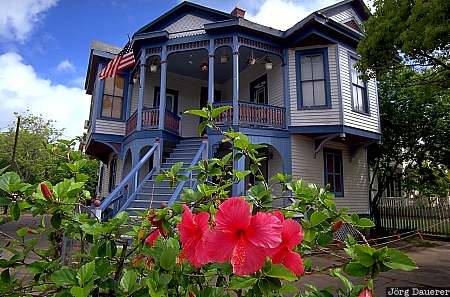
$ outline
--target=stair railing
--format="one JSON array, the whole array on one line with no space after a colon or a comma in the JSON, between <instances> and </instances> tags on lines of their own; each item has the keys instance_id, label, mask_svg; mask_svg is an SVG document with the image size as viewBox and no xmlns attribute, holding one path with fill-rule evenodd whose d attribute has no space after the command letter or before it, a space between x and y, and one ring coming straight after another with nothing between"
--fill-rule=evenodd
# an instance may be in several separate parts
<instances>
[{"instance_id":1,"label":"stair railing","mask_svg":"<svg viewBox=\"0 0 450 297\"><path fill-rule=\"evenodd\" d=\"M202 142L193 159L189 167L195 166L199 161L201 157L203 161L204 160L208 159L208 138L206 134L203 137ZM185 174L187 178L187 180L181 181L179 182L168 203L168 207L172 206L175 201L176 201L184 187L188 179L189 181L189 186L191 189L194 185L191 182L193 173L192 169Z\"/></svg>"},{"instance_id":2,"label":"stair railing","mask_svg":"<svg viewBox=\"0 0 450 297\"><path fill-rule=\"evenodd\" d=\"M159 138L156 138L153 146L139 161L131 170L127 175L107 197L102 201L100 205L97 204L95 210L95 215L98 219L103 220L112 217L121 211L125 210L133 200L145 184L155 172L159 170L160 146ZM157 157L154 160L154 166L139 184L139 171L153 155ZM134 188L131 194L129 192L129 185L134 177Z\"/></svg>"}]
</instances>

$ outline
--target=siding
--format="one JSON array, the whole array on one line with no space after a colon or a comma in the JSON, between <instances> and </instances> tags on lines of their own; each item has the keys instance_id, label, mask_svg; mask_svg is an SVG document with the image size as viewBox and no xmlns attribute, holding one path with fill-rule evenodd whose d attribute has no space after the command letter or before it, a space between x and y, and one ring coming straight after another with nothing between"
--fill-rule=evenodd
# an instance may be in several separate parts
<instances>
[{"instance_id":1,"label":"siding","mask_svg":"<svg viewBox=\"0 0 450 297\"><path fill-rule=\"evenodd\" d=\"M139 92L139 84L138 82L135 84L133 84L132 89L131 99L130 104L130 117L137 109L138 100Z\"/></svg>"},{"instance_id":2,"label":"siding","mask_svg":"<svg viewBox=\"0 0 450 297\"><path fill-rule=\"evenodd\" d=\"M212 21L191 14L187 14L182 17L168 26L163 29L171 33L172 33L189 30L202 29L204 24L210 23Z\"/></svg>"},{"instance_id":3,"label":"siding","mask_svg":"<svg viewBox=\"0 0 450 297\"><path fill-rule=\"evenodd\" d=\"M356 13L353 8L345 8L347 9L342 9L336 10L333 14L329 15L326 16L330 17L334 21L342 23L347 21L353 18L357 21L357 23L361 24L362 22L358 15Z\"/></svg>"},{"instance_id":4,"label":"siding","mask_svg":"<svg viewBox=\"0 0 450 297\"><path fill-rule=\"evenodd\" d=\"M250 102L250 83L262 76L262 75L267 74L268 98L268 104L281 107L284 107L283 90L283 72L280 59L273 60L273 69L268 72L263 64L258 63L250 67L247 67L239 73L239 100ZM223 88L224 92L223 97L223 101L232 101L232 79L223 82Z\"/></svg>"},{"instance_id":5,"label":"siding","mask_svg":"<svg viewBox=\"0 0 450 297\"><path fill-rule=\"evenodd\" d=\"M289 49L288 55L289 71L290 97L291 119L291 126L325 125L336 125L341 124L340 117L340 109L339 88L337 72L336 55L337 46L333 44L334 45L328 45L328 55L330 83L331 101L332 108L326 109L298 110L297 101L297 86L296 59L295 55L297 50L316 48L322 48L325 46L315 47L304 47L292 49Z\"/></svg>"},{"instance_id":6,"label":"siding","mask_svg":"<svg viewBox=\"0 0 450 297\"><path fill-rule=\"evenodd\" d=\"M369 214L368 177L367 154L365 149L359 149L350 161L349 147L343 144L330 142L324 147L335 149L342 151L343 163L344 185L344 196L334 198L339 208L348 207L351 212L356 212L362 214ZM320 151L314 160L313 139L303 136L294 135L291 139L292 153L292 174L294 178L306 180L304 181L317 184L322 187L324 186L324 174L323 151Z\"/></svg>"},{"instance_id":7,"label":"siding","mask_svg":"<svg viewBox=\"0 0 450 297\"><path fill-rule=\"evenodd\" d=\"M125 122L115 121L111 121L107 120L97 119L96 122L96 127L95 132L98 133L102 134L119 135L124 135L125 133Z\"/></svg>"},{"instance_id":8,"label":"siding","mask_svg":"<svg viewBox=\"0 0 450 297\"><path fill-rule=\"evenodd\" d=\"M353 127L379 133L380 129L379 124L378 99L376 82L373 78L367 83L369 100L369 115L359 113L352 110L351 86L349 70L349 60L348 58L349 50L341 46L340 45L339 52L340 66L343 104L344 124L347 126Z\"/></svg>"}]
</instances>

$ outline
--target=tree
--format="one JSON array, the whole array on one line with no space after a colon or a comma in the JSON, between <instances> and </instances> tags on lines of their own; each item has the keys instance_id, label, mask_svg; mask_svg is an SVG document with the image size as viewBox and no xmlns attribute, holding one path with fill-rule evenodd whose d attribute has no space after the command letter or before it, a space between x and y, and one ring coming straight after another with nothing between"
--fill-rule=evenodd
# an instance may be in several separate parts
<instances>
[{"instance_id":1,"label":"tree","mask_svg":"<svg viewBox=\"0 0 450 297\"><path fill-rule=\"evenodd\" d=\"M403 179L406 185L414 185L428 195L437 195L448 192L448 185L442 177L447 176L450 165L450 61L449 57L450 45L450 2L442 0L375 0L375 12L365 24L365 35L357 48L361 56L358 66L366 76L377 76L378 82L382 138L380 143L370 148L373 158L370 163L374 172L371 187L378 178L378 192L372 200L372 211L376 213L377 205L387 185L398 173L398 167L402 168ZM431 184L439 187L426 187ZM421 184L427 180L427 185Z\"/></svg>"},{"instance_id":2,"label":"tree","mask_svg":"<svg viewBox=\"0 0 450 297\"><path fill-rule=\"evenodd\" d=\"M64 141L59 141L64 131L54 126L54 121L45 119L40 115L34 115L30 113L25 113L20 115L21 117L19 137L16 151L15 170L25 183L36 183L43 180L48 180L54 183L62 178L67 177L63 168L70 157L73 161L84 158L84 153L75 150L76 140ZM0 133L0 168L11 165L11 161L15 132L15 124L11 124L8 130ZM92 177L96 176L98 168L98 162L89 158L88 164L83 170ZM88 188L92 195L95 195L95 189L96 185L95 181L89 181ZM70 148L70 154L67 153L67 148Z\"/></svg>"}]
</instances>

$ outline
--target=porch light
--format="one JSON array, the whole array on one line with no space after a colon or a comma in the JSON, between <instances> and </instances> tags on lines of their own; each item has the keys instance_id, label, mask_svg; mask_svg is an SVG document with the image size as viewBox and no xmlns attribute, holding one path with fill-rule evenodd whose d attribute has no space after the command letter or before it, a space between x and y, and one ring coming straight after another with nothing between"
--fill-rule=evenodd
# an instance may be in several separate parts
<instances>
[{"instance_id":1,"label":"porch light","mask_svg":"<svg viewBox=\"0 0 450 297\"><path fill-rule=\"evenodd\" d=\"M256 59L253 54L253 50L251 50L250 56L247 60L247 64L250 65L255 65L256 61Z\"/></svg>"},{"instance_id":2,"label":"porch light","mask_svg":"<svg viewBox=\"0 0 450 297\"><path fill-rule=\"evenodd\" d=\"M268 72L268 70L272 70L273 66L273 64L269 56L266 56L265 61L265 68Z\"/></svg>"},{"instance_id":3,"label":"porch light","mask_svg":"<svg viewBox=\"0 0 450 297\"><path fill-rule=\"evenodd\" d=\"M135 72L135 73L132 80L134 85L135 84L138 82L138 72Z\"/></svg>"},{"instance_id":4,"label":"porch light","mask_svg":"<svg viewBox=\"0 0 450 297\"><path fill-rule=\"evenodd\" d=\"M157 72L158 68L158 65L156 64L151 64L150 67L150 72L153 73Z\"/></svg>"},{"instance_id":5,"label":"porch light","mask_svg":"<svg viewBox=\"0 0 450 297\"><path fill-rule=\"evenodd\" d=\"M208 64L206 63L202 63L200 69L203 71L207 71L208 69Z\"/></svg>"},{"instance_id":6,"label":"porch light","mask_svg":"<svg viewBox=\"0 0 450 297\"><path fill-rule=\"evenodd\" d=\"M222 55L220 58L220 63L223 64L227 63L229 60L229 56L225 55Z\"/></svg>"}]
</instances>

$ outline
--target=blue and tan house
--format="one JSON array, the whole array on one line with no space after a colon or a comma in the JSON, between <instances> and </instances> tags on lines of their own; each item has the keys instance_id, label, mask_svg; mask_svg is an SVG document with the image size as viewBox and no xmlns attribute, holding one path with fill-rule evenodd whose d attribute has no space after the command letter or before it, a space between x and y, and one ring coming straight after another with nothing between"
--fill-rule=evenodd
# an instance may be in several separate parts
<instances>
[{"instance_id":1,"label":"blue and tan house","mask_svg":"<svg viewBox=\"0 0 450 297\"><path fill-rule=\"evenodd\" d=\"M86 152L102 161L98 191L103 200L102 211L135 210L158 206L162 202L172 202L177 200L183 188L195 186L195 175L172 190L166 183L156 184L154 179L159 170L168 168L177 162L183 162L186 168L200 159L222 155L231 149L221 144L221 136L208 130L208 137L198 137L199 117L183 114L186 110L202 108L210 104L216 106L229 105L234 108L217 119L217 125L231 127L248 135L252 142L267 145L260 153L266 156L263 171L268 177L279 171L329 188L336 196L337 205L362 214L369 213L368 165L367 146L380 140L379 106L376 80L363 81L354 66L359 57L355 49L363 34L363 23L370 15L362 0L346 0L314 12L286 31L282 31L246 20L243 9L235 8L230 14L188 2L183 2L136 31L130 39L137 64L112 78L99 79L99 74L121 49L98 42L92 43L85 87L88 94L92 95L90 118L85 124L87 131ZM251 177L232 188L234 195L244 194ZM243 158L232 165L238 169L245 169L249 162Z\"/></svg>"}]
</instances>

